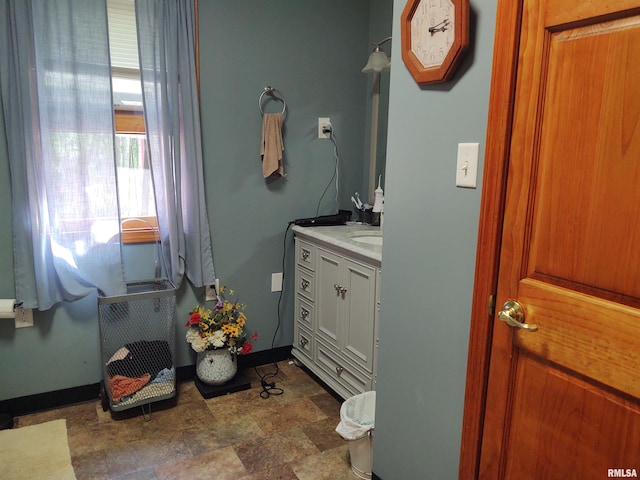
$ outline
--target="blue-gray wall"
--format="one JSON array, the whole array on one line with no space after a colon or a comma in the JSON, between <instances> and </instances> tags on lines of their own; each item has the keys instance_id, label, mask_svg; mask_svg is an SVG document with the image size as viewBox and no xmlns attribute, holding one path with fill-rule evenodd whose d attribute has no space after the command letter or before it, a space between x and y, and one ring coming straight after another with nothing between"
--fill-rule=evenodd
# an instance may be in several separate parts
<instances>
[{"instance_id":1,"label":"blue-gray wall","mask_svg":"<svg viewBox=\"0 0 640 480\"><path fill-rule=\"evenodd\" d=\"M455 188L456 144L463 142L479 142L482 162L485 143L496 5L496 0L472 0L470 47L455 78L442 86L419 88L400 59L400 42L394 42L392 64L386 177L381 316L374 459L374 472L385 480L416 478L433 479L457 479L472 293L481 189L481 167L477 189ZM406 1L396 1L394 5L393 36L398 40L400 15Z\"/></svg>"},{"instance_id":2,"label":"blue-gray wall","mask_svg":"<svg viewBox=\"0 0 640 480\"><path fill-rule=\"evenodd\" d=\"M367 75L360 72L368 57L370 38L390 34L389 0L328 0L321 2L290 0L272 0L267 4L259 0L200 0L199 6L202 125L206 188L217 277L237 290L248 307L249 327L260 332L256 351L269 349L277 326L278 293L271 293L271 273L282 271L284 235L289 220L315 215L319 199L332 177L335 161L332 141L317 139L317 117L331 117L340 155L340 208L350 208L349 195L364 189L368 154L365 137L368 126ZM96 296L70 304L63 304L47 312L36 312L34 328L15 329L12 320L0 320L0 400L93 384L101 380ZM258 99L266 85L272 85L284 94L288 107L284 130L286 180L264 181L259 152L261 125ZM14 298L9 169L4 135L0 135L0 228L0 298ZM204 297L204 291L183 284L178 296L177 366L193 365L194 357L184 339L183 324L189 310ZM291 283L292 241L290 232L286 243L288 255L281 311L282 322L274 343L275 347L291 345L293 337ZM126 262L129 279L152 278L154 253L149 247L125 246ZM333 183L320 207L320 214L335 212ZM375 32L385 14L388 27L385 32ZM274 111L279 105L265 103L265 111Z\"/></svg>"}]
</instances>

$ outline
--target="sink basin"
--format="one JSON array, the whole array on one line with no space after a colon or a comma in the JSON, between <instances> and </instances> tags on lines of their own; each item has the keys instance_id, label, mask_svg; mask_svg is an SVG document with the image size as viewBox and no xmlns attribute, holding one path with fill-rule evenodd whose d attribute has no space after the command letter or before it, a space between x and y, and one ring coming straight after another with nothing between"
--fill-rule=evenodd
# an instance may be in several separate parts
<instances>
[{"instance_id":1,"label":"sink basin","mask_svg":"<svg viewBox=\"0 0 640 480\"><path fill-rule=\"evenodd\" d=\"M351 240L355 242L370 245L378 246L382 246L383 242L383 237L381 234L373 233L359 233L350 235Z\"/></svg>"}]
</instances>

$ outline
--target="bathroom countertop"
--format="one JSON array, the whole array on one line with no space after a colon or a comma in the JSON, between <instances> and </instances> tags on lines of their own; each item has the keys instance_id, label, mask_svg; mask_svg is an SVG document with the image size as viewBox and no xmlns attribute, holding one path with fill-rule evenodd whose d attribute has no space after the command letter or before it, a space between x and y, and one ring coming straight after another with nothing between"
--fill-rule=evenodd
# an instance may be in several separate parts
<instances>
[{"instance_id":1,"label":"bathroom countertop","mask_svg":"<svg viewBox=\"0 0 640 480\"><path fill-rule=\"evenodd\" d=\"M376 236L381 235L381 231L380 227L376 227L366 224L348 223L347 225L331 226L302 227L297 225L292 228L296 235L321 242L334 247L344 250L373 262L377 266L381 266L382 258L382 246L363 243L356 241L353 237L359 235L365 235L369 233Z\"/></svg>"}]
</instances>

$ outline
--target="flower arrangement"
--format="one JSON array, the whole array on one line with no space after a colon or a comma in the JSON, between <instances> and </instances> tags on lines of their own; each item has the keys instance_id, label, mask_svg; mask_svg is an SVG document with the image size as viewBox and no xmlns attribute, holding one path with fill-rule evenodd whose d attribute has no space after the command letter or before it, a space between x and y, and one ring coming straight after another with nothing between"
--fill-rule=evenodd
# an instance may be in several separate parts
<instances>
[{"instance_id":1,"label":"flower arrangement","mask_svg":"<svg viewBox=\"0 0 640 480\"><path fill-rule=\"evenodd\" d=\"M213 310L198 305L191 311L189 319L185 326L189 327L185 337L195 352L227 348L231 354L249 354L252 349L252 344L247 337L246 330L246 316L243 312L247 305L234 301L228 301L225 296L227 289L224 285L220 288L218 300ZM257 331L250 336L254 343L257 339ZM229 289L229 295L235 295L234 290Z\"/></svg>"}]
</instances>

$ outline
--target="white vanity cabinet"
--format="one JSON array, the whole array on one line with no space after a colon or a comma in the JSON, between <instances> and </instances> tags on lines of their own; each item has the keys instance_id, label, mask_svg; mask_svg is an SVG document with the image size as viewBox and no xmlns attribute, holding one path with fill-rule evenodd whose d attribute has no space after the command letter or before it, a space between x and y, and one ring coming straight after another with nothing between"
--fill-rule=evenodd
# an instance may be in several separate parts
<instances>
[{"instance_id":1,"label":"white vanity cabinet","mask_svg":"<svg viewBox=\"0 0 640 480\"><path fill-rule=\"evenodd\" d=\"M380 283L381 272L379 256L381 248L371 251L371 247L351 248L350 242L331 238L329 227L317 227L327 239L314 238L308 226L303 232L296 231L296 242L294 343L292 353L296 359L308 368L337 393L344 398L366 391L375 389L377 324L379 315ZM337 231L344 235L344 230Z\"/></svg>"}]
</instances>

